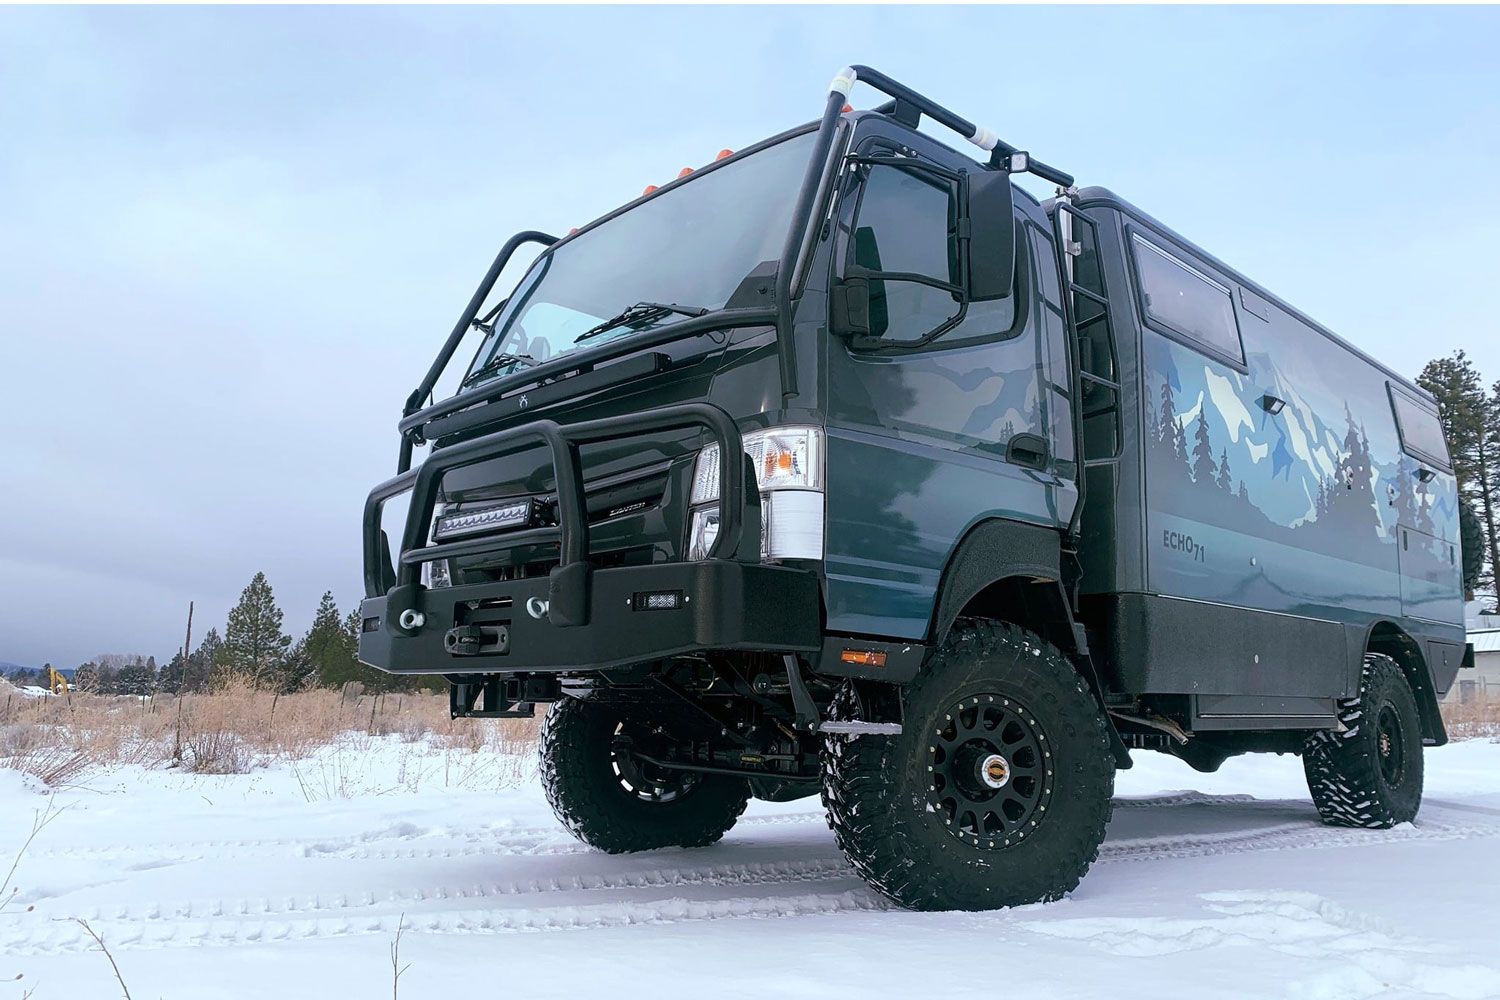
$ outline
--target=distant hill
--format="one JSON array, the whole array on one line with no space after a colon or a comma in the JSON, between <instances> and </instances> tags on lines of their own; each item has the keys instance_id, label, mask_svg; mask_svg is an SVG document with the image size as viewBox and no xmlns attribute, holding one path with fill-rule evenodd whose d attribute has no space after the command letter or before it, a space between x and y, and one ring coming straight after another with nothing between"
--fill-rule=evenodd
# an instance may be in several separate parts
<instances>
[{"instance_id":1,"label":"distant hill","mask_svg":"<svg viewBox=\"0 0 1500 1000\"><path fill-rule=\"evenodd\" d=\"M7 675L19 670L34 670L38 668L27 666L8 661L0 661L0 675ZM76 668L57 668L59 673L71 680L76 672Z\"/></svg>"}]
</instances>

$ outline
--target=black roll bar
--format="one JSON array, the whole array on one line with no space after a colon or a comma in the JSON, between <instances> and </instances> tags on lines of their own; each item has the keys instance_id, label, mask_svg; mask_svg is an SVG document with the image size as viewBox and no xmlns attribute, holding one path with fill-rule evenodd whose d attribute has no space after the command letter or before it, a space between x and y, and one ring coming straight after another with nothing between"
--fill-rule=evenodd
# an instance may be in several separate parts
<instances>
[{"instance_id":1,"label":"black roll bar","mask_svg":"<svg viewBox=\"0 0 1500 1000\"><path fill-rule=\"evenodd\" d=\"M514 235L503 245L423 379L409 397L403 410L403 417L409 416L421 408L423 400L429 395L459 346L471 328L472 323L499 276L517 249L526 243L534 242L549 246L557 242L557 238L539 231L523 231ZM409 435L403 435L398 471L405 472L410 466L413 443Z\"/></svg>"},{"instance_id":2,"label":"black roll bar","mask_svg":"<svg viewBox=\"0 0 1500 1000\"><path fill-rule=\"evenodd\" d=\"M775 296L779 366L784 401L798 394L795 346L792 342L792 314L791 291L794 279L793 273L806 241L819 189L822 184L830 151L836 136L836 124L843 110L847 89L841 91L835 86L830 89L818 130L815 145L801 183L776 275Z\"/></svg>"}]
</instances>

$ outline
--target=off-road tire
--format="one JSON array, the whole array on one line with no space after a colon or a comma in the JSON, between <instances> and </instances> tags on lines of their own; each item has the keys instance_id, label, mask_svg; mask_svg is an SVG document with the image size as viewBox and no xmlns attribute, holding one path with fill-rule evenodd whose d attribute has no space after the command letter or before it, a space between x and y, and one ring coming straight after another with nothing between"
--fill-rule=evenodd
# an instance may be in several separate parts
<instances>
[{"instance_id":1,"label":"off-road tire","mask_svg":"<svg viewBox=\"0 0 1500 1000\"><path fill-rule=\"evenodd\" d=\"M682 773L689 786L671 801L646 801L624 786L613 762L614 737L623 720L619 710L611 704L565 697L552 704L542 726L539 749L541 778L546 797L559 821L583 843L612 854L679 846L696 847L711 845L721 839L744 812L750 795L749 782L735 777Z\"/></svg>"},{"instance_id":2,"label":"off-road tire","mask_svg":"<svg viewBox=\"0 0 1500 1000\"><path fill-rule=\"evenodd\" d=\"M1359 696L1339 702L1338 712L1343 731L1323 730L1308 737L1303 750L1303 763L1311 795L1323 822L1328 825L1380 829L1413 820L1420 807L1423 784L1423 751L1420 719L1415 698L1402 670L1390 656L1374 653L1366 655Z\"/></svg>"},{"instance_id":3,"label":"off-road tire","mask_svg":"<svg viewBox=\"0 0 1500 1000\"><path fill-rule=\"evenodd\" d=\"M822 750L823 800L838 845L858 873L879 892L908 908L981 910L1058 899L1076 887L1097 856L1111 813L1115 764L1102 711L1073 666L1062 653L1035 634L1005 623L965 620L957 623L905 692L900 736L827 736ZM944 726L967 725L968 712L995 712L1003 702L1022 711L995 723L1000 729L1029 722L1043 738L1033 744L1042 768L1036 780L1050 782L1012 843L998 834L955 835L953 822L931 800L943 794L928 768L951 758L934 737ZM834 713L847 718L858 714L852 687L846 687L835 701Z\"/></svg>"}]
</instances>

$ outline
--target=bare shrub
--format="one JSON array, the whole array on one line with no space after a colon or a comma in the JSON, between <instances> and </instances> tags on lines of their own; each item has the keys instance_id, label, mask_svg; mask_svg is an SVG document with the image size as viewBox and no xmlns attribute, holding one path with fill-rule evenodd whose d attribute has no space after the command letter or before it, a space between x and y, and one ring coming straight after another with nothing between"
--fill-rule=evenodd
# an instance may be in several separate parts
<instances>
[{"instance_id":1,"label":"bare shrub","mask_svg":"<svg viewBox=\"0 0 1500 1000\"><path fill-rule=\"evenodd\" d=\"M1481 696L1467 702L1455 701L1443 703L1440 708L1449 736L1454 739L1489 738L1500 738L1500 699Z\"/></svg>"},{"instance_id":2,"label":"bare shrub","mask_svg":"<svg viewBox=\"0 0 1500 1000\"><path fill-rule=\"evenodd\" d=\"M424 744L458 756L441 764L448 778L456 771L475 774L474 781L511 782L525 776L527 765L517 760L504 775L471 772L476 763L461 758L480 754L529 755L539 732L539 720L502 720L450 719L447 696L424 692L368 695L356 683L339 690L312 690L283 696L259 691L242 682L227 681L208 693L148 697L108 696L76 692L62 697L27 697L0 685L0 766L23 770L52 785L73 781L95 769L125 764L153 767L183 767L200 773L242 774L267 761L301 761L329 746L354 747L351 741L393 738L410 745ZM349 783L340 777L333 783L342 789ZM426 773L415 768L413 782Z\"/></svg>"},{"instance_id":3,"label":"bare shrub","mask_svg":"<svg viewBox=\"0 0 1500 1000\"><path fill-rule=\"evenodd\" d=\"M32 723L21 723L0 727L0 765L32 775L50 786L68 784L86 770L90 762L89 757L75 746L73 740L55 738L56 734L49 728Z\"/></svg>"}]
</instances>

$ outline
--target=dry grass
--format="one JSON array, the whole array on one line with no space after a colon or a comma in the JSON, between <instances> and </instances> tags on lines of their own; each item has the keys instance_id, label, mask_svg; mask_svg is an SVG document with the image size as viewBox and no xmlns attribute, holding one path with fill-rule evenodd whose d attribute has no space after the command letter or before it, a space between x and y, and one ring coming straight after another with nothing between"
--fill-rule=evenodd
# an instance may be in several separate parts
<instances>
[{"instance_id":1,"label":"dry grass","mask_svg":"<svg viewBox=\"0 0 1500 1000\"><path fill-rule=\"evenodd\" d=\"M30 773L50 785L67 784L95 769L121 764L186 768L199 773L226 774L244 773L261 763L302 760L352 734L386 737L394 735L406 743L422 743L454 751L522 754L535 742L539 720L450 720L446 696L423 693L367 695L355 689L343 692L321 690L278 696L240 685L205 694L143 698L72 693L63 697L26 697L0 681L0 765Z\"/></svg>"},{"instance_id":2,"label":"dry grass","mask_svg":"<svg viewBox=\"0 0 1500 1000\"><path fill-rule=\"evenodd\" d=\"M1478 697L1467 703L1445 703L1441 705L1441 711L1450 737L1454 739L1489 738L1500 738L1500 698Z\"/></svg>"}]
</instances>

